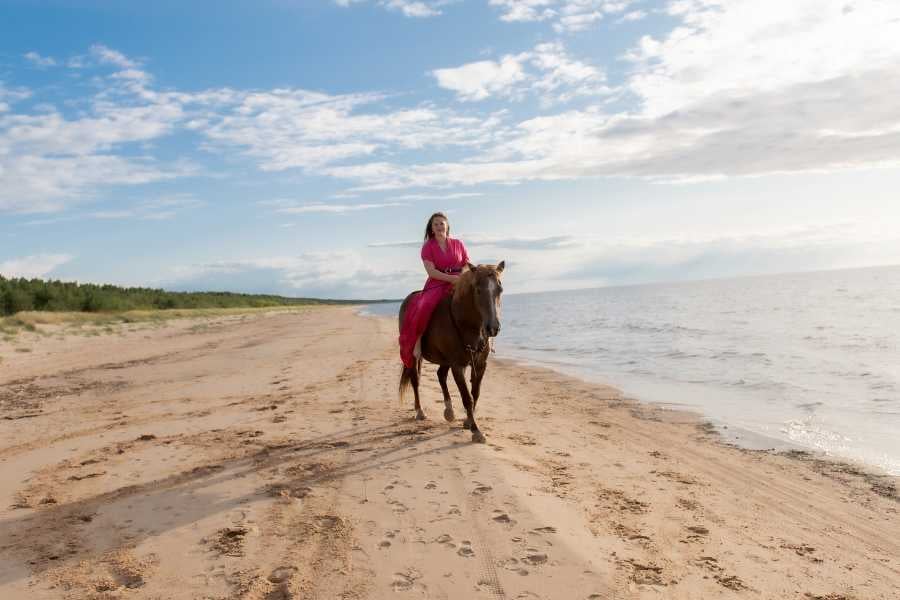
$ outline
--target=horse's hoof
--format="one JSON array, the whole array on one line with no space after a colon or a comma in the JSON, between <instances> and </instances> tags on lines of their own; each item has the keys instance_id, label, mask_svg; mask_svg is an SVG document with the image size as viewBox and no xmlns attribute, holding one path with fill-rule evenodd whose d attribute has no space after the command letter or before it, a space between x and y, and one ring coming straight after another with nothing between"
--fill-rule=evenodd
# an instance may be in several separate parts
<instances>
[{"instance_id":1,"label":"horse's hoof","mask_svg":"<svg viewBox=\"0 0 900 600\"><path fill-rule=\"evenodd\" d=\"M418 411L415 418L418 421L426 420L426 416L423 411Z\"/></svg>"},{"instance_id":2,"label":"horse's hoof","mask_svg":"<svg viewBox=\"0 0 900 600\"><path fill-rule=\"evenodd\" d=\"M454 421L455 417L455 416L454 412L452 408L445 408L444 415L444 417L446 421L450 422Z\"/></svg>"},{"instance_id":3,"label":"horse's hoof","mask_svg":"<svg viewBox=\"0 0 900 600\"><path fill-rule=\"evenodd\" d=\"M469 430L471 429L471 422L468 418L466 419L465 419L462 425L464 429Z\"/></svg>"},{"instance_id":4,"label":"horse's hoof","mask_svg":"<svg viewBox=\"0 0 900 600\"><path fill-rule=\"evenodd\" d=\"M472 434L472 442L475 443L485 443L486 439L484 435L479 431L474 431Z\"/></svg>"}]
</instances>

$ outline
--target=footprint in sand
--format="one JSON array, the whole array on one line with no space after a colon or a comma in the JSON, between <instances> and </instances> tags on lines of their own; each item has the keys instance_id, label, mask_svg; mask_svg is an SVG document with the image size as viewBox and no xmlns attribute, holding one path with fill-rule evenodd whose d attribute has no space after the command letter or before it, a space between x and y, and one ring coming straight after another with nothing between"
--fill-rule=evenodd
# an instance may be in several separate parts
<instances>
[{"instance_id":1,"label":"footprint in sand","mask_svg":"<svg viewBox=\"0 0 900 600\"><path fill-rule=\"evenodd\" d=\"M379 547L384 548L390 547L392 543L391 540L393 540L399 532L399 530L389 530L384 533L384 537L380 543L379 542Z\"/></svg>"},{"instance_id":2,"label":"footprint in sand","mask_svg":"<svg viewBox=\"0 0 900 600\"><path fill-rule=\"evenodd\" d=\"M434 489L438 486L437 485L434 481L430 481L425 485L425 489L432 490L430 489Z\"/></svg>"},{"instance_id":3,"label":"footprint in sand","mask_svg":"<svg viewBox=\"0 0 900 600\"><path fill-rule=\"evenodd\" d=\"M494 510L495 517L494 515L491 520L505 525L512 526L516 524L516 521L510 518L508 514L500 510Z\"/></svg>"},{"instance_id":4,"label":"footprint in sand","mask_svg":"<svg viewBox=\"0 0 900 600\"><path fill-rule=\"evenodd\" d=\"M204 541L219 555L224 556L240 557L244 556L244 539L250 531L250 529L240 526L228 528L220 529L213 538L208 538Z\"/></svg>"},{"instance_id":5,"label":"footprint in sand","mask_svg":"<svg viewBox=\"0 0 900 600\"><path fill-rule=\"evenodd\" d=\"M411 589L415 583L415 581L421 578L423 576L417 570L412 568L402 573L399 572L394 574L394 578L391 586L394 591L405 591Z\"/></svg>"},{"instance_id":6,"label":"footprint in sand","mask_svg":"<svg viewBox=\"0 0 900 600\"><path fill-rule=\"evenodd\" d=\"M466 540L463 540L457 552L458 555L468 558L474 556L475 554L474 550L472 549L470 541Z\"/></svg>"},{"instance_id":7,"label":"footprint in sand","mask_svg":"<svg viewBox=\"0 0 900 600\"><path fill-rule=\"evenodd\" d=\"M535 566L544 564L548 562L548 555L533 548L527 549L528 554L521 559L522 562L529 565Z\"/></svg>"},{"instance_id":8,"label":"footprint in sand","mask_svg":"<svg viewBox=\"0 0 900 600\"><path fill-rule=\"evenodd\" d=\"M690 526L686 528L691 533L681 542L693 542L702 541L709 533L709 529L703 526Z\"/></svg>"},{"instance_id":9,"label":"footprint in sand","mask_svg":"<svg viewBox=\"0 0 900 600\"><path fill-rule=\"evenodd\" d=\"M279 584L287 581L296 573L298 569L292 566L281 566L272 571L272 573L267 578L269 582Z\"/></svg>"},{"instance_id":10,"label":"footprint in sand","mask_svg":"<svg viewBox=\"0 0 900 600\"><path fill-rule=\"evenodd\" d=\"M556 533L557 529L552 526L546 526L537 528L531 530L536 533L543 534Z\"/></svg>"},{"instance_id":11,"label":"footprint in sand","mask_svg":"<svg viewBox=\"0 0 900 600\"><path fill-rule=\"evenodd\" d=\"M473 495L482 495L486 494L492 490L491 486L486 485L476 482L476 486L472 492Z\"/></svg>"},{"instance_id":12,"label":"footprint in sand","mask_svg":"<svg viewBox=\"0 0 900 600\"><path fill-rule=\"evenodd\" d=\"M512 557L506 560L497 563L502 567L506 569L516 573L521 576L527 576L529 573L528 569L524 568L521 564L519 560Z\"/></svg>"},{"instance_id":13,"label":"footprint in sand","mask_svg":"<svg viewBox=\"0 0 900 600\"><path fill-rule=\"evenodd\" d=\"M456 544L452 542L453 537L448 534L443 534L435 538L434 542L447 547L447 548L452 549L456 548Z\"/></svg>"}]
</instances>

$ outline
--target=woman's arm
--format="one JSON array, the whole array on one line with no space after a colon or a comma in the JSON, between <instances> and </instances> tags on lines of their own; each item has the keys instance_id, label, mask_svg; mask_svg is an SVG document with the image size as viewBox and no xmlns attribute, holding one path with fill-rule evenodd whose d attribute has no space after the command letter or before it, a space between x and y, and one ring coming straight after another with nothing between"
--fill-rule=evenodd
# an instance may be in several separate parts
<instances>
[{"instance_id":1,"label":"woman's arm","mask_svg":"<svg viewBox=\"0 0 900 600\"><path fill-rule=\"evenodd\" d=\"M445 273L436 269L433 262L428 260L423 260L424 267L429 277L453 284L459 279L459 276Z\"/></svg>"}]
</instances>

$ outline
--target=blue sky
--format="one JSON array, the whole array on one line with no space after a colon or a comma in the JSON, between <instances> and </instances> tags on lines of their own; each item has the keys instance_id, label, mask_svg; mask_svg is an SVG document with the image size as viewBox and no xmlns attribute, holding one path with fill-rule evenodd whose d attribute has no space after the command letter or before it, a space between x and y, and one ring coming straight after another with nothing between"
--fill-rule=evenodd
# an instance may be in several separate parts
<instances>
[{"instance_id":1,"label":"blue sky","mask_svg":"<svg viewBox=\"0 0 900 600\"><path fill-rule=\"evenodd\" d=\"M418 249L426 218L442 209L478 263L507 259L506 290L518 292L900 263L900 4L891 0L281 0L137 3L3 0L0 11L0 274L11 276L328 297L400 297L424 280Z\"/></svg>"}]
</instances>

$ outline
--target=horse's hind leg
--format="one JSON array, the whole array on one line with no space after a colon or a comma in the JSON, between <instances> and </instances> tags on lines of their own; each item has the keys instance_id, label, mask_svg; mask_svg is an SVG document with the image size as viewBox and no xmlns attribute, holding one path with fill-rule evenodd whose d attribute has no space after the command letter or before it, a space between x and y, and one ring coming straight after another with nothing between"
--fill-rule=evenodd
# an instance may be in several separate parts
<instances>
[{"instance_id":1,"label":"horse's hind leg","mask_svg":"<svg viewBox=\"0 0 900 600\"><path fill-rule=\"evenodd\" d=\"M445 407L444 414L445 421L452 422L455 418L454 410L452 406L452 402L447 383L447 377L450 367L445 365L438 367L437 373L438 379L442 390Z\"/></svg>"},{"instance_id":2,"label":"horse's hind leg","mask_svg":"<svg viewBox=\"0 0 900 600\"><path fill-rule=\"evenodd\" d=\"M420 404L419 385L419 378L421 366L421 360L417 360L415 366L409 369L410 373L410 382L412 386L414 394L416 415L416 420L425 420L426 416L423 411Z\"/></svg>"},{"instance_id":3,"label":"horse's hind leg","mask_svg":"<svg viewBox=\"0 0 900 600\"><path fill-rule=\"evenodd\" d=\"M467 415L466 423L467 422L472 433L472 442L485 443L485 437L480 431L475 421L473 409L473 403L466 382L464 368L453 367L452 371L454 379L460 392Z\"/></svg>"}]
</instances>

